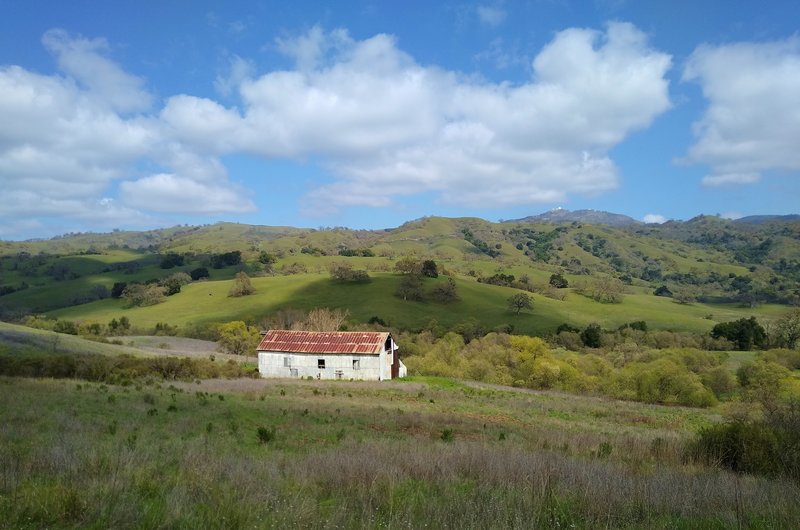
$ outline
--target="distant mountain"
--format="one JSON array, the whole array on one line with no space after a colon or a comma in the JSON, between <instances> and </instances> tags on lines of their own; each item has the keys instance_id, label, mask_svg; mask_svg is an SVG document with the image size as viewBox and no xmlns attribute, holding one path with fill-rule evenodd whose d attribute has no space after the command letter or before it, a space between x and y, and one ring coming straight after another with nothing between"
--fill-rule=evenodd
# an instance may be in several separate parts
<instances>
[{"instance_id":1,"label":"distant mountain","mask_svg":"<svg viewBox=\"0 0 800 530\"><path fill-rule=\"evenodd\" d=\"M770 222L791 222L800 220L800 215L796 214L792 214L788 215L753 215L744 217L734 220L735 223L750 224L762 224Z\"/></svg>"},{"instance_id":2,"label":"distant mountain","mask_svg":"<svg viewBox=\"0 0 800 530\"><path fill-rule=\"evenodd\" d=\"M570 222L583 222L591 224L600 224L612 226L621 227L644 224L628 216L604 211L587 209L571 211L566 209L558 208L537 215L508 221L506 222L514 222L530 223L541 222L553 223Z\"/></svg>"}]
</instances>

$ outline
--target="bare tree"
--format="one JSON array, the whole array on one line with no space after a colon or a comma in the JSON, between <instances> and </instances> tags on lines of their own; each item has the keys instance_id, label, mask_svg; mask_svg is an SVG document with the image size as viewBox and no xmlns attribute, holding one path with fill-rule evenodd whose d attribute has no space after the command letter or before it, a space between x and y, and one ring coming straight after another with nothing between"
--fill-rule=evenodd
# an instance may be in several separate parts
<instances>
[{"instance_id":1,"label":"bare tree","mask_svg":"<svg viewBox=\"0 0 800 530\"><path fill-rule=\"evenodd\" d=\"M349 311L340 309L316 308L309 313L303 321L294 323L291 329L311 331L338 331L346 321L349 316Z\"/></svg>"}]
</instances>

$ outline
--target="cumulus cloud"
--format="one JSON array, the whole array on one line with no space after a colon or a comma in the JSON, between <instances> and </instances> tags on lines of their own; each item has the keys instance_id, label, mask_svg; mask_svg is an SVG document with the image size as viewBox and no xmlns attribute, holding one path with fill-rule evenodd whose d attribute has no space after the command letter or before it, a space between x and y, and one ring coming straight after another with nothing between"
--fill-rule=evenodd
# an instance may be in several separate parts
<instances>
[{"instance_id":1,"label":"cumulus cloud","mask_svg":"<svg viewBox=\"0 0 800 530\"><path fill-rule=\"evenodd\" d=\"M788 171L800 171L800 151L797 147L797 140L800 136L800 115L797 111L800 106L800 37L795 36L785 40L763 43L740 43L717 46L704 45L697 48L691 56L683 73L684 81L698 81L709 104L702 118L693 125L697 141L689 150L687 162L710 165L712 172L703 179L703 184L709 186L748 184L758 182L763 173L771 170Z\"/></svg>"},{"instance_id":2,"label":"cumulus cloud","mask_svg":"<svg viewBox=\"0 0 800 530\"><path fill-rule=\"evenodd\" d=\"M142 79L124 72L118 65L103 55L109 48L105 39L89 39L71 36L63 30L55 29L45 33L42 39L43 44L56 58L61 71L86 88L95 104L107 104L111 109L123 112L129 112L147 110L150 106L153 98L143 87L144 83Z\"/></svg>"},{"instance_id":3,"label":"cumulus cloud","mask_svg":"<svg viewBox=\"0 0 800 530\"><path fill-rule=\"evenodd\" d=\"M317 27L295 41L281 40L279 45L298 62L297 70L272 72L242 83L241 139L244 149L269 157L320 156L338 182L310 193L311 202L326 206L385 205L390 198L424 192L437 192L443 202L466 205L497 206L563 200L569 193L597 193L617 187L618 173L607 152L634 130L648 126L655 117L669 108L668 83L664 76L672 61L668 55L649 49L644 34L628 23L610 23L605 32L575 28L559 33L533 60L530 81L519 85L482 82L433 67L421 66L399 48L393 36L380 35L358 42L341 30L325 34Z\"/></svg>"},{"instance_id":4,"label":"cumulus cloud","mask_svg":"<svg viewBox=\"0 0 800 530\"><path fill-rule=\"evenodd\" d=\"M127 181L120 184L122 197L126 203L139 208L168 213L215 214L235 211L240 212L254 211L255 207L251 201L242 199L240 194L229 186L209 184L171 174L156 174L134 181Z\"/></svg>"},{"instance_id":5,"label":"cumulus cloud","mask_svg":"<svg viewBox=\"0 0 800 530\"><path fill-rule=\"evenodd\" d=\"M168 168L189 178L214 182L217 187L225 187L227 175L219 160L200 155L183 145L183 138L202 147L196 137L209 138L224 130L225 124L210 120L219 110L215 107L193 105L191 98L171 100L159 116L151 113L154 98L145 88L143 79L126 72L108 57L109 47L105 40L72 36L61 30L50 30L42 37L43 45L52 53L60 72L44 76L14 65L0 67L0 180L3 186L3 200L0 206L0 225L29 230L46 225L36 219L58 217L97 226L134 225L152 221L147 211L153 211L146 203L120 204L107 196L119 181L132 178L140 162ZM191 137L189 126L205 127ZM30 222L22 223L13 220L20 216L29 216ZM207 206L197 206L198 211L207 212ZM185 115L195 111L194 121ZM237 205L227 211L240 211ZM217 151L226 148L212 145Z\"/></svg>"},{"instance_id":6,"label":"cumulus cloud","mask_svg":"<svg viewBox=\"0 0 800 530\"><path fill-rule=\"evenodd\" d=\"M670 107L666 74L672 58L648 46L646 36L629 23L610 23L604 30L570 29L558 33L531 61L528 81L516 84L491 82L419 63L401 49L393 36L381 34L362 40L353 39L343 28L327 32L316 26L300 37L277 39L277 49L295 61L294 68L257 74L249 62L234 56L229 75L216 79L218 92L237 96L237 106L227 106L211 99L183 93L167 97L161 109L152 110L152 99L140 78L127 73L107 57L106 41L72 37L60 31L48 32L43 40L59 64L59 75L39 75L14 65L0 69L0 175L10 191L25 197L19 204L39 204L77 219L85 208L106 215L135 216L151 213L217 213L250 211L255 207L244 191L230 181L223 156L244 153L270 159L314 160L328 171L333 183L312 190L304 202L310 211L327 212L352 206L385 207L414 194L432 193L449 204L493 207L565 200L569 194L597 194L617 187L619 176L608 152L634 130L644 128ZM98 201L113 195L118 187L119 199L102 205ZM141 167L157 168L142 175Z\"/></svg>"},{"instance_id":7,"label":"cumulus cloud","mask_svg":"<svg viewBox=\"0 0 800 530\"><path fill-rule=\"evenodd\" d=\"M236 55L230 57L229 66L229 70L226 75L218 75L215 80L214 86L218 93L224 97L231 95L239 85L246 79L252 76L255 70L254 66L251 62Z\"/></svg>"},{"instance_id":8,"label":"cumulus cloud","mask_svg":"<svg viewBox=\"0 0 800 530\"><path fill-rule=\"evenodd\" d=\"M659 214L654 214L650 213L643 216L643 222L647 223L664 224L668 219L664 216Z\"/></svg>"}]
</instances>

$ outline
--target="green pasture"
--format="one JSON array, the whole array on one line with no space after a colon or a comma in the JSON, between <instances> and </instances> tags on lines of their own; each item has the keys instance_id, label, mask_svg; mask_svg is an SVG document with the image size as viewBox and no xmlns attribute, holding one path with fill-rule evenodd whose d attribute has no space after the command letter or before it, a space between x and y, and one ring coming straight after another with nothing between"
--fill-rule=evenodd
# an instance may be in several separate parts
<instances>
[{"instance_id":1,"label":"green pasture","mask_svg":"<svg viewBox=\"0 0 800 530\"><path fill-rule=\"evenodd\" d=\"M684 447L699 428L719 420L713 411L624 403L543 392L513 391L424 379L403 382L365 383L270 380L138 381L118 386L71 380L37 380L0 377L0 520L10 528L463 528L790 528L798 519L797 484L766 478L734 475L701 462L686 461Z\"/></svg>"},{"instance_id":2,"label":"green pasture","mask_svg":"<svg viewBox=\"0 0 800 530\"><path fill-rule=\"evenodd\" d=\"M326 273L309 273L297 275L252 278L256 294L238 298L227 296L233 281L228 280L196 282L183 287L182 292L167 298L163 303L148 307L126 308L122 300L109 299L53 311L48 315L64 319L105 322L126 315L135 326L149 328L160 322L181 326L210 324L242 319L256 322L276 311L289 308L307 310L324 307L347 309L353 322L365 322L375 315L400 329L423 329L435 320L440 326L451 327L471 319L477 320L487 329L510 324L517 333L542 334L551 332L563 322L582 327L595 321L608 330L635 320L645 320L651 329L665 329L677 331L709 331L715 323L754 315L767 318L779 315L786 309L782 306L764 305L756 309L744 308L735 305L677 304L670 299L646 294L628 294L620 304L603 304L570 291L564 302L533 294L534 306L532 311L523 311L518 315L508 309L507 298L518 291L510 288L481 284L469 278L457 278L456 283L460 301L448 303L404 301L394 295L401 277L390 273L371 273L372 281L365 284L345 284L332 281ZM445 278L425 280L425 289L429 289Z\"/></svg>"}]
</instances>

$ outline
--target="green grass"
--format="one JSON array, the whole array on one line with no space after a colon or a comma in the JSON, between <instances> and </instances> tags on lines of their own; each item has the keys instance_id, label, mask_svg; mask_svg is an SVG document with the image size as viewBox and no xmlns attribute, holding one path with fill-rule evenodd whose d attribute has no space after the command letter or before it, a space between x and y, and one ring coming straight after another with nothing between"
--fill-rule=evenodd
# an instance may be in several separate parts
<instances>
[{"instance_id":1,"label":"green grass","mask_svg":"<svg viewBox=\"0 0 800 530\"><path fill-rule=\"evenodd\" d=\"M69 353L82 354L115 355L125 354L136 356L152 355L144 351L134 347L103 343L89 340L76 336L25 327L4 322L0 322L0 353L4 350L12 350L19 348L40 353Z\"/></svg>"},{"instance_id":2,"label":"green grass","mask_svg":"<svg viewBox=\"0 0 800 530\"><path fill-rule=\"evenodd\" d=\"M122 301L110 299L53 311L51 315L62 319L106 322L115 317L127 316L136 327L151 328L160 321L180 326L205 325L239 319L247 319L256 322L278 310L288 308L309 310L318 307L349 309L353 321L364 322L376 315L393 326L406 329L423 329L435 320L442 326L451 327L470 319L477 319L488 329L510 324L517 333L542 334L551 332L561 323L583 326L593 322L610 329L634 320L645 320L651 329L706 332L716 323L753 315L776 316L786 309L782 306L764 305L755 310L731 305L711 305L698 303L682 306L669 299L645 294L627 294L621 304L603 304L571 292L564 302L533 294L534 309L517 315L508 309L506 299L517 291L513 289L482 284L468 278L456 279L460 301L445 305L432 302L404 301L393 295L400 279L397 275L386 273L372 273L373 281L366 284L348 285L331 281L326 273L310 273L298 275L254 278L255 295L237 298L227 297L231 281L212 281L198 282L185 286L181 292L154 306L125 309ZM440 280L426 280L426 289L431 287ZM704 318L711 313L712 321Z\"/></svg>"},{"instance_id":3,"label":"green grass","mask_svg":"<svg viewBox=\"0 0 800 530\"><path fill-rule=\"evenodd\" d=\"M798 485L761 478L739 477L695 462L684 463L682 447L698 427L718 420L713 412L632 404L554 394L471 387L444 380L376 384L249 380L158 383L112 386L67 380L49 381L0 378L0 521L12 528L253 528L362 528L366 527L505 528L557 527L576 528L702 528L753 527L789 528L798 520Z\"/></svg>"},{"instance_id":4,"label":"green grass","mask_svg":"<svg viewBox=\"0 0 800 530\"><path fill-rule=\"evenodd\" d=\"M609 330L632 320L645 320L650 328L706 333L715 323L753 315L766 320L785 312L786 306L764 305L751 309L729 304L679 304L651 295L658 283L635 278L622 304L601 304L571 292L563 302L536 295L534 311L517 316L506 309L505 301L514 290L475 283L469 275L491 276L499 272L528 277L539 287L545 286L550 275L571 259L579 259L591 274L565 274L573 286L582 281L605 281L620 274L606 261L580 248L575 240L598 241L602 237L624 265L635 273L649 260L659 260L664 274L672 272L716 273L724 285L732 274L779 281L775 288L787 293L792 279L770 268L778 255L792 261L798 254L791 231L771 234L776 248L750 273L748 265L733 260L734 249L716 248L686 242L697 229L687 222L681 229L667 227L630 230L588 225L564 225L553 243L546 262L534 261L515 246L528 238L513 234L519 228L529 228L542 234L554 232L555 224L495 224L477 218L429 218L415 220L393 230L359 231L340 229L310 230L225 223L200 227L176 227L148 232L117 232L110 234L85 234L44 242L0 242L0 265L3 285L18 287L23 280L31 287L0 297L0 314L12 318L26 312L48 312L65 318L107 321L123 312L140 325L148 328L160 322L183 325L203 325L244 318L255 321L281 308L339 307L349 309L354 321L361 323L376 315L398 328L420 329L434 320L447 328L476 317L486 329L510 325L519 333L548 333L564 322L581 327L595 321ZM188 271L204 264L204 254L241 250L247 270L256 271L256 259L261 250L280 255L276 269L299 262L309 274L255 278L256 296L231 301L225 296L235 268L211 269L211 281L184 287L184 292L155 307L125 310L120 301L109 300L74 306L98 286L109 288L116 282L132 282L165 277L180 270ZM456 275L462 301L445 307L434 303L404 302L393 296L399 279L390 273L399 257L410 254L422 259L431 258ZM344 260L357 268L368 268L375 281L365 286L337 286L326 282L329 265ZM464 227L493 248L499 244L501 255L491 260L463 238ZM159 253L188 252L186 266L168 270L159 269ZM18 266L17 252L29 252L35 262L42 251L50 255L32 271L11 270ZM64 265L80 278L55 282L46 272L52 264ZM143 267L133 274L104 270L112 264L139 259ZM377 256L345 258L336 255L341 248L372 248ZM708 296L732 296L719 285L706 286ZM722 222L729 232L742 237L750 232ZM320 248L327 256L315 256L301 252L304 247ZM86 254L90 245L102 254Z\"/></svg>"}]
</instances>

